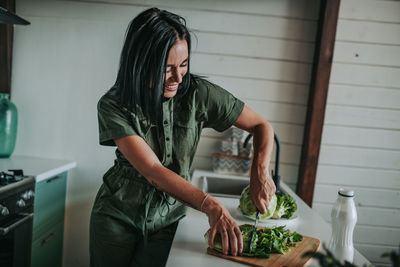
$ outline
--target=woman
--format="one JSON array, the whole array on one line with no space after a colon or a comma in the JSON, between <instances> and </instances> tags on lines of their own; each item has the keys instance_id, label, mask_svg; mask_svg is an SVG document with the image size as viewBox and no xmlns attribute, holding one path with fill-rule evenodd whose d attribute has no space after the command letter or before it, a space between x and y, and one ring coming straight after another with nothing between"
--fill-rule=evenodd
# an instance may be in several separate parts
<instances>
[{"instance_id":1,"label":"woman","mask_svg":"<svg viewBox=\"0 0 400 267\"><path fill-rule=\"evenodd\" d=\"M187 205L208 215L211 232L209 245L213 248L213 239L217 232L221 233L224 254L236 255L242 252L243 247L242 236L237 224L224 206L213 197L191 185L189 172L202 128L210 127L222 132L234 125L253 134L255 151L250 178L252 201L263 214L271 197L276 190L268 171L273 142L273 131L270 125L241 101L220 87L189 73L191 40L183 18L169 12L153 8L141 13L130 22L121 56L119 71L115 85L99 100L98 109L100 145L117 146L115 164L106 173L103 178L103 183L97 195L91 215L90 230L90 250L92 266L164 266L166 262L178 221L185 215Z\"/></svg>"}]
</instances>

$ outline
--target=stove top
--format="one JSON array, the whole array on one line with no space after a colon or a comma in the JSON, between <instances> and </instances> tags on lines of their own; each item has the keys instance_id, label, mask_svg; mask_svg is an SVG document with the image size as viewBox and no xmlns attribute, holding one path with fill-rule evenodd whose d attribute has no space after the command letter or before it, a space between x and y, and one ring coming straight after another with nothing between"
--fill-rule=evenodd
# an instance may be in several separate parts
<instances>
[{"instance_id":1,"label":"stove top","mask_svg":"<svg viewBox=\"0 0 400 267\"><path fill-rule=\"evenodd\" d=\"M2 171L0 173L0 213L2 204L1 201L10 196L15 195L17 191L23 190L34 191L35 185L35 178L32 176L28 176L24 175L23 171L19 169L14 170ZM32 193L28 192L31 198L33 196Z\"/></svg>"},{"instance_id":2,"label":"stove top","mask_svg":"<svg viewBox=\"0 0 400 267\"><path fill-rule=\"evenodd\" d=\"M14 169L16 170L8 170L8 172L3 171L1 172L0 173L0 187L1 187L18 182L24 179L25 177L23 173L23 170L19 169Z\"/></svg>"}]
</instances>

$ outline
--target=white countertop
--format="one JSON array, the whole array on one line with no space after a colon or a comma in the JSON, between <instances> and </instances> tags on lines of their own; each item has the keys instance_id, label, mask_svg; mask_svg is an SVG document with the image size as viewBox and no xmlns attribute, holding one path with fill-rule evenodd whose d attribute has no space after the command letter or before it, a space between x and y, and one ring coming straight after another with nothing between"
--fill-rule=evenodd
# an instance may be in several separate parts
<instances>
[{"instance_id":1,"label":"white countertop","mask_svg":"<svg viewBox=\"0 0 400 267\"><path fill-rule=\"evenodd\" d=\"M35 176L36 182L38 182L73 168L76 167L76 162L69 160L51 159L35 157L27 156L16 156L18 155L7 158L0 158L0 171L6 171L10 169L21 169L24 171L24 175L28 175Z\"/></svg>"},{"instance_id":2,"label":"white countertop","mask_svg":"<svg viewBox=\"0 0 400 267\"><path fill-rule=\"evenodd\" d=\"M206 215L194 209L189 209L187 216L180 221L177 230L166 266L171 267L189 266L193 267L208 266L226 266L227 262L231 266L244 266L243 264L237 263L206 254L207 245L204 239L204 234L209 228L208 220ZM291 231L295 231L303 235L310 236L318 239L323 243L328 244L331 233L331 227L317 212L313 210L306 204L285 184L281 183L282 190L288 193L295 198L298 208L296 214L299 216L295 219L287 221L286 225ZM239 225L244 224L251 224L255 223L238 212L239 199L218 197L217 199L225 206L236 220ZM222 175L207 171L196 170L193 174L192 184L199 186L199 177L203 176L226 177L232 178L232 176ZM354 264L358 266L362 266L370 262L355 249ZM313 261L309 261L307 265L319 266ZM259 226L274 226L260 222ZM243 179L243 177L237 177L237 179Z\"/></svg>"}]
</instances>

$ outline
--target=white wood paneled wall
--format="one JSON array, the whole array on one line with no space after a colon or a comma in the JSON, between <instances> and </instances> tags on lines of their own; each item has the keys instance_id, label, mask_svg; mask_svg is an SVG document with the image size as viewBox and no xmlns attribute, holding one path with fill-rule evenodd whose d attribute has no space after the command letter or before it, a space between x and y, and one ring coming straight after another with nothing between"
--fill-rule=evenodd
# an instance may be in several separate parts
<instances>
[{"instance_id":1,"label":"white wood paneled wall","mask_svg":"<svg viewBox=\"0 0 400 267\"><path fill-rule=\"evenodd\" d=\"M192 72L205 76L234 94L266 119L271 122L281 141L280 173L282 180L288 183L292 188L296 186L308 92L314 48L314 42L318 15L319 1L292 0L276 1L237 1L185 1L179 0L155 1L108 0L112 4L129 5L140 4L165 8L184 17L193 35ZM211 154L218 151L220 141L224 138L223 134L208 129L203 132L193 164L193 168L211 169Z\"/></svg>"},{"instance_id":2,"label":"white wood paneled wall","mask_svg":"<svg viewBox=\"0 0 400 267\"><path fill-rule=\"evenodd\" d=\"M187 15L188 23L197 39L193 46L193 57L192 64L194 72L206 76L212 81L222 86L244 101L247 105L260 114L272 124L281 142L280 174L283 181L289 184L292 188L296 186L306 110L308 91L314 47L314 43L319 4L302 1L216 1L215 5L209 5L214 10L202 10L193 12ZM211 153L218 151L220 141L225 136L212 130L204 130L194 162L194 168L211 169ZM197 17L206 17L206 20L198 20Z\"/></svg>"},{"instance_id":3,"label":"white wood paneled wall","mask_svg":"<svg viewBox=\"0 0 400 267\"><path fill-rule=\"evenodd\" d=\"M282 180L294 189L296 185L306 111L308 92L314 49L314 44L319 6L319 2L312 2L304 0L242 1L209 0L203 1L163 0L76 0L81 2L110 5L111 15L124 9L119 18L126 19L125 15L130 11L134 11L130 18L145 8L154 6L174 12L184 17L193 36L191 68L193 73L202 75L233 93L272 124L281 142L280 175ZM203 132L192 168L211 169L211 154L218 151L220 141L224 138L224 134L207 128ZM271 166L276 162L273 156ZM116 16L110 16L114 20Z\"/></svg>"},{"instance_id":4,"label":"white wood paneled wall","mask_svg":"<svg viewBox=\"0 0 400 267\"><path fill-rule=\"evenodd\" d=\"M388 264L388 260L381 258L382 253L398 249L400 242L400 5L400 1L358 0L342 0L340 9L333 63L326 111L313 206L326 220L330 222L330 212L339 187L344 186L354 189L358 215L354 238L356 248L375 264L381 265Z\"/></svg>"},{"instance_id":5,"label":"white wood paneled wall","mask_svg":"<svg viewBox=\"0 0 400 267\"><path fill-rule=\"evenodd\" d=\"M191 69L193 73L203 75L233 93L272 124L281 142L280 177L294 189L296 185L306 111L309 84L310 80L319 5L319 1L287 0L260 1L256 0L244 1L235 0L231 1L219 0L194 1L172 0L165 1L159 0L108 0L104 1L92 0L83 0L79 2L100 2L129 7L139 6L141 10L148 6L154 6L174 12L185 18L193 36ZM211 169L211 154L217 152L224 135L206 128L203 132L192 168ZM273 157L271 164L275 162Z\"/></svg>"}]
</instances>

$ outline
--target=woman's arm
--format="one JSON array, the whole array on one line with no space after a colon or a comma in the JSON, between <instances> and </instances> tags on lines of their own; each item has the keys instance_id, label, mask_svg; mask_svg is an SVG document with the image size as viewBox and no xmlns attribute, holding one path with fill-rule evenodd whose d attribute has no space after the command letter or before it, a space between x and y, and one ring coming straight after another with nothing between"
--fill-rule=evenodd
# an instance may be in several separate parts
<instances>
[{"instance_id":1,"label":"woman's arm","mask_svg":"<svg viewBox=\"0 0 400 267\"><path fill-rule=\"evenodd\" d=\"M200 190L184 179L172 171L162 165L157 156L142 138L138 136L128 136L114 140L119 149L131 164L136 169L153 185L158 189L165 192L179 201L189 206L207 214L211 228L209 245L212 249L214 245L214 237L216 232L220 232L222 239L223 251L224 255L228 253L229 243L231 247L231 254L235 255L242 252L243 246L242 236L238 226L225 207L213 197L209 196L205 199L207 194Z\"/></svg>"},{"instance_id":2,"label":"woman's arm","mask_svg":"<svg viewBox=\"0 0 400 267\"><path fill-rule=\"evenodd\" d=\"M248 107L245 106L235 125L237 127L247 131L253 135L254 149L254 155L251 168L250 177L250 194L253 202L259 211L263 214L267 212L268 204L276 189L273 181L269 174L269 166L273 148L274 136L274 132L271 125L259 115Z\"/></svg>"}]
</instances>

